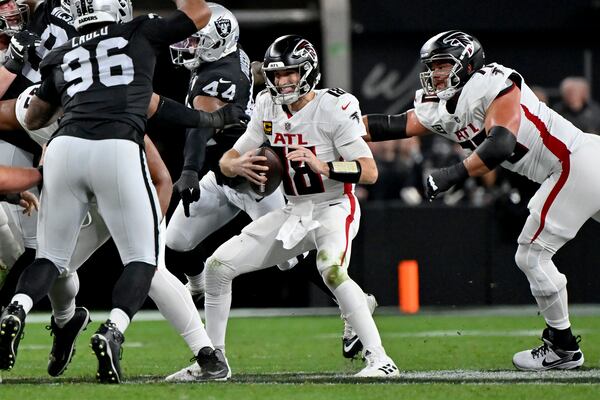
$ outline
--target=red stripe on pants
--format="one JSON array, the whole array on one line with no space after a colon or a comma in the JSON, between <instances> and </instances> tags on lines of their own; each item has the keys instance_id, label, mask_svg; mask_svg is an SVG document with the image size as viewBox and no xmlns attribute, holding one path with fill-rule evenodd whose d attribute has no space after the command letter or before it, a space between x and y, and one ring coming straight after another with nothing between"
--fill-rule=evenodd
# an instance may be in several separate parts
<instances>
[{"instance_id":1,"label":"red stripe on pants","mask_svg":"<svg viewBox=\"0 0 600 400\"><path fill-rule=\"evenodd\" d=\"M539 132L543 143L550 152L558 158L562 165L562 171L555 186L552 189L543 205L540 217L540 225L530 242L532 244L543 230L547 214L552 204L565 184L570 171L570 152L566 145L557 138L551 135L545 123L537 116L532 113L525 105L521 104L523 110L527 119L533 123Z\"/></svg>"}]
</instances>

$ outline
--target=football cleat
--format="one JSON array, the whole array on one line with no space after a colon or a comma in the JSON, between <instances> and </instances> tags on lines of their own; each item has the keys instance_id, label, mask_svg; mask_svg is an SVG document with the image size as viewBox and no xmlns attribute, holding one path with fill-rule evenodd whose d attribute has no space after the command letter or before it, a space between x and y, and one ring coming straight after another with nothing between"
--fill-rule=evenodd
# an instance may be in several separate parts
<instances>
[{"instance_id":1,"label":"football cleat","mask_svg":"<svg viewBox=\"0 0 600 400\"><path fill-rule=\"evenodd\" d=\"M13 302L4 309L0 317L0 370L8 370L12 369L16 361L16 357L19 343L24 334L25 319L26 315L22 306L16 302Z\"/></svg>"},{"instance_id":2,"label":"football cleat","mask_svg":"<svg viewBox=\"0 0 600 400\"><path fill-rule=\"evenodd\" d=\"M165 380L172 382L188 382L214 380L217 381L225 381L231 377L231 370L229 366L228 361L220 349L213 349L209 347L204 347L199 352L197 356L192 359L196 361L191 365L166 377Z\"/></svg>"},{"instance_id":3,"label":"football cleat","mask_svg":"<svg viewBox=\"0 0 600 400\"><path fill-rule=\"evenodd\" d=\"M515 367L520 370L527 371L542 371L552 369L573 369L582 366L584 362L584 357L579 347L580 336L572 337L571 350L562 349L558 347L551 341L548 328L543 330L542 338L543 344L536 348L519 352L514 355L512 360Z\"/></svg>"},{"instance_id":4,"label":"football cleat","mask_svg":"<svg viewBox=\"0 0 600 400\"><path fill-rule=\"evenodd\" d=\"M96 376L97 380L101 383L112 383L116 384L120 383L122 376L120 365L120 360L122 357L122 345L125 339L123 335L118 329L115 324L108 320L101 325L91 339L91 346L98 360L98 368Z\"/></svg>"},{"instance_id":5,"label":"football cleat","mask_svg":"<svg viewBox=\"0 0 600 400\"><path fill-rule=\"evenodd\" d=\"M66 369L75 353L75 346L76 340L80 333L84 330L91 321L89 311L84 307L77 307L73 316L63 328L57 326L52 316L50 326L46 327L54 337L53 344L49 357L48 366L47 370L49 375L56 377L62 374Z\"/></svg>"},{"instance_id":6,"label":"football cleat","mask_svg":"<svg viewBox=\"0 0 600 400\"><path fill-rule=\"evenodd\" d=\"M342 338L342 351L345 358L353 359L357 357L360 353L363 347L363 346L358 336L346 318L342 314L342 318L344 322L344 330ZM378 304L375 298L372 294L364 294L371 314L373 313Z\"/></svg>"},{"instance_id":7,"label":"football cleat","mask_svg":"<svg viewBox=\"0 0 600 400\"><path fill-rule=\"evenodd\" d=\"M365 350L365 359L367 363L366 367L353 376L357 377L365 378L372 377L387 378L399 376L399 370L391 358L386 355L382 348L380 351L375 351Z\"/></svg>"}]
</instances>

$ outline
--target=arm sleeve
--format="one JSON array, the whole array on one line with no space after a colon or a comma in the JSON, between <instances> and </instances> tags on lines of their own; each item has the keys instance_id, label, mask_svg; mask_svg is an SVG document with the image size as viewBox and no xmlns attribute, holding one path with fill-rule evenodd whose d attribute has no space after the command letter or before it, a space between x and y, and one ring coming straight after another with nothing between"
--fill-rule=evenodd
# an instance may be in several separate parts
<instances>
[{"instance_id":1,"label":"arm sleeve","mask_svg":"<svg viewBox=\"0 0 600 400\"><path fill-rule=\"evenodd\" d=\"M183 11L177 10L165 18L150 14L148 20L143 26L143 31L146 36L155 47L160 47L169 45L185 39L197 31L195 24Z\"/></svg>"},{"instance_id":2,"label":"arm sleeve","mask_svg":"<svg viewBox=\"0 0 600 400\"><path fill-rule=\"evenodd\" d=\"M57 90L53 79L54 75L50 73L42 82L34 95L38 96L42 100L47 102L51 104L61 106L61 101L60 96Z\"/></svg>"},{"instance_id":3,"label":"arm sleeve","mask_svg":"<svg viewBox=\"0 0 600 400\"><path fill-rule=\"evenodd\" d=\"M345 161L352 161L356 160L360 158L373 158L372 152L366 142L362 138L358 138L341 146L337 147L337 150Z\"/></svg>"},{"instance_id":4,"label":"arm sleeve","mask_svg":"<svg viewBox=\"0 0 600 400\"><path fill-rule=\"evenodd\" d=\"M202 169L205 159L207 141L214 135L214 129L210 128L198 128L194 129L186 129L186 139L184 149L184 163L183 170L192 170L198 172Z\"/></svg>"}]
</instances>

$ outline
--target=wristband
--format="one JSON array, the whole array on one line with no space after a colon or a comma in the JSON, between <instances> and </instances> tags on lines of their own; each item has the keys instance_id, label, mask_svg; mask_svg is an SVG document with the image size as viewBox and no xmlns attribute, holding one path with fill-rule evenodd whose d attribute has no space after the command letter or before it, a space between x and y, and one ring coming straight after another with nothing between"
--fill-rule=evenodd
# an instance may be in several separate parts
<instances>
[{"instance_id":1,"label":"wristband","mask_svg":"<svg viewBox=\"0 0 600 400\"><path fill-rule=\"evenodd\" d=\"M347 183L358 183L361 175L361 164L357 161L334 161L332 162L328 162L327 164L329 168L329 178L342 182Z\"/></svg>"}]
</instances>

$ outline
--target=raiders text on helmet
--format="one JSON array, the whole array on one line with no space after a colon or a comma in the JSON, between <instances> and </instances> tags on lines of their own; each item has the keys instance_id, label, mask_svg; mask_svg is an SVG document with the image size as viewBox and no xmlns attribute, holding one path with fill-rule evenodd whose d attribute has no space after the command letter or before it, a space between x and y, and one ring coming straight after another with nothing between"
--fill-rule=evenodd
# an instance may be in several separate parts
<instances>
[{"instance_id":1,"label":"raiders text on helmet","mask_svg":"<svg viewBox=\"0 0 600 400\"><path fill-rule=\"evenodd\" d=\"M130 0L69 0L71 13L74 19L73 25L78 31L88 25L102 23L124 23L132 20L132 6Z\"/></svg>"},{"instance_id":2,"label":"raiders text on helmet","mask_svg":"<svg viewBox=\"0 0 600 400\"><path fill-rule=\"evenodd\" d=\"M479 41L473 36L463 32L454 30L440 33L431 38L425 43L421 49L420 56L421 62L425 65L426 70L420 74L421 85L427 95L436 95L441 99L448 100L457 93L468 80L474 72L484 66L485 62L485 57L483 49ZM449 73L446 85L442 89L437 89L434 80L434 72L431 67L434 61L448 62L454 65Z\"/></svg>"},{"instance_id":3,"label":"raiders text on helmet","mask_svg":"<svg viewBox=\"0 0 600 400\"><path fill-rule=\"evenodd\" d=\"M174 44L170 46L172 61L175 65L182 65L188 69L193 70L199 66L201 62L213 62L230 54L236 50L239 37L239 26L236 18L227 8L215 3L207 3L212 13L209 23L203 28L185 40Z\"/></svg>"},{"instance_id":4,"label":"raiders text on helmet","mask_svg":"<svg viewBox=\"0 0 600 400\"><path fill-rule=\"evenodd\" d=\"M277 104L289 104L293 103L313 89L318 84L320 77L318 58L315 48L309 41L297 35L288 35L277 38L267 50L265 56L262 69L266 85L269 90L273 100ZM280 88L275 85L275 71L288 69L296 69L300 75L300 79L293 92L287 93L281 93Z\"/></svg>"}]
</instances>

